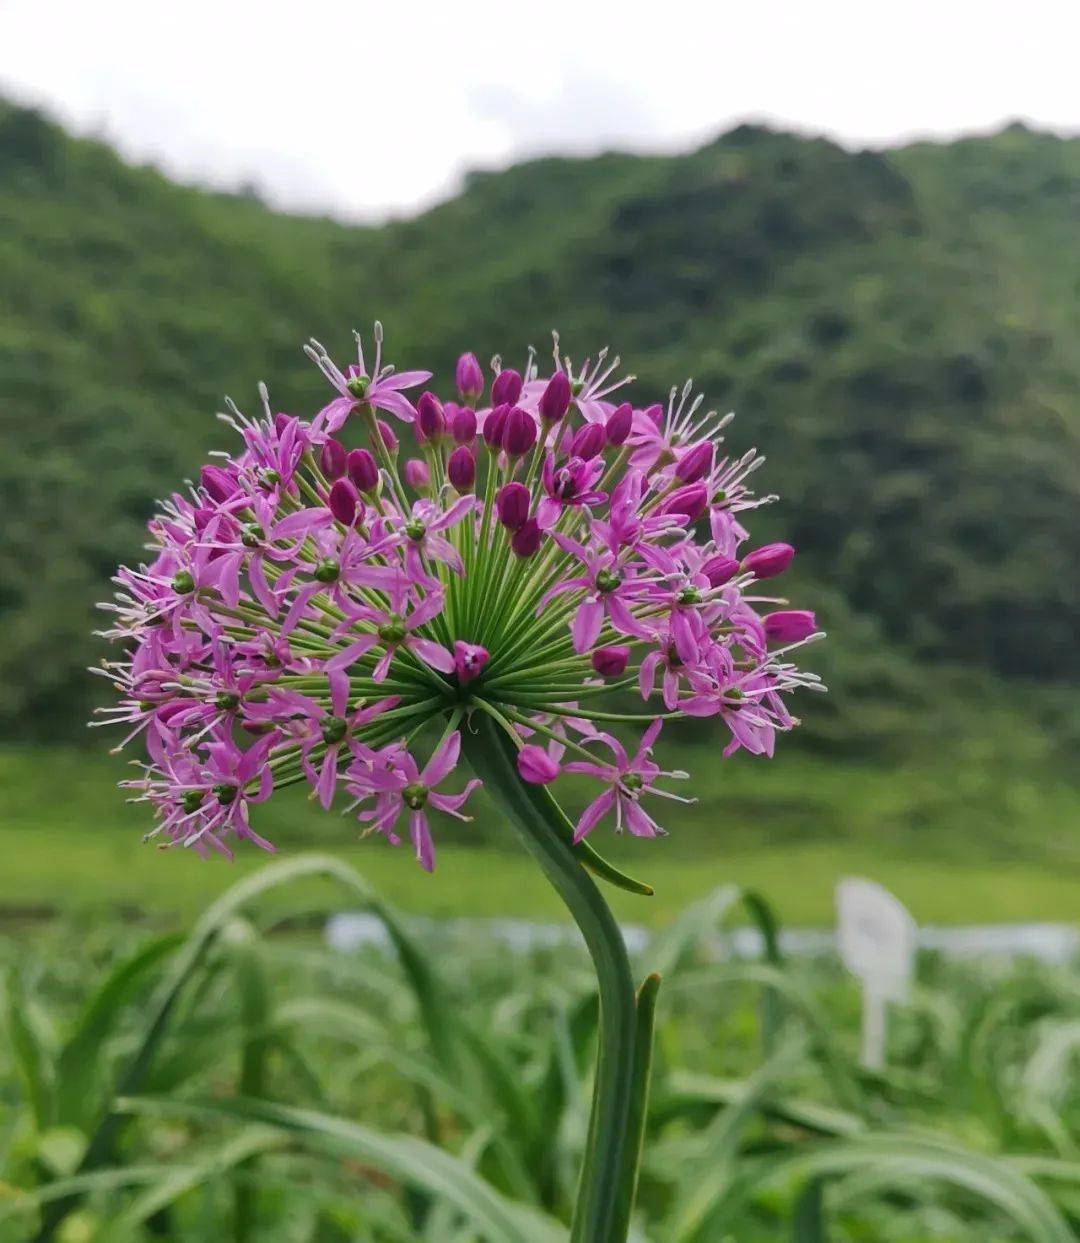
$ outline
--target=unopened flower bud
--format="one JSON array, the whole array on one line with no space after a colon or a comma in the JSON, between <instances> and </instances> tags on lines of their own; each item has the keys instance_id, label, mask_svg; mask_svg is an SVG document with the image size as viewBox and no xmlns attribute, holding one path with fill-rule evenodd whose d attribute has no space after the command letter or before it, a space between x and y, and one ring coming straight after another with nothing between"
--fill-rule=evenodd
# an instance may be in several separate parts
<instances>
[{"instance_id":1,"label":"unopened flower bud","mask_svg":"<svg viewBox=\"0 0 1080 1243\"><path fill-rule=\"evenodd\" d=\"M539 413L544 420L551 422L561 419L569 408L571 397L571 387L569 379L561 369L555 373L548 382L539 400Z\"/></svg>"},{"instance_id":2,"label":"unopened flower bud","mask_svg":"<svg viewBox=\"0 0 1080 1243\"><path fill-rule=\"evenodd\" d=\"M219 502L223 502L231 498L238 491L238 485L234 477L222 467L207 465L202 468L200 474L200 480L203 487L212 499Z\"/></svg>"},{"instance_id":3,"label":"unopened flower bud","mask_svg":"<svg viewBox=\"0 0 1080 1243\"><path fill-rule=\"evenodd\" d=\"M708 490L703 483L695 483L677 489L668 495L659 508L659 513L681 515L694 522L704 513L708 503Z\"/></svg>"},{"instance_id":4,"label":"unopened flower bud","mask_svg":"<svg viewBox=\"0 0 1080 1243\"><path fill-rule=\"evenodd\" d=\"M706 439L690 447L681 456L675 468L675 476L685 484L696 483L711 473L715 456L714 444Z\"/></svg>"},{"instance_id":5,"label":"unopened flower bud","mask_svg":"<svg viewBox=\"0 0 1080 1243\"><path fill-rule=\"evenodd\" d=\"M481 645L471 644L459 640L454 643L454 667L459 683L466 684L474 680L479 676L490 657L489 651Z\"/></svg>"},{"instance_id":6,"label":"unopened flower bud","mask_svg":"<svg viewBox=\"0 0 1080 1243\"><path fill-rule=\"evenodd\" d=\"M650 419L658 429L662 426L664 417L664 406L660 403L656 403L644 409L644 415Z\"/></svg>"},{"instance_id":7,"label":"unopened flower bud","mask_svg":"<svg viewBox=\"0 0 1080 1243\"><path fill-rule=\"evenodd\" d=\"M527 558L535 555L541 545L542 533L536 518L528 518L514 533L511 539L511 548L514 554L522 558Z\"/></svg>"},{"instance_id":8,"label":"unopened flower bud","mask_svg":"<svg viewBox=\"0 0 1080 1243\"><path fill-rule=\"evenodd\" d=\"M462 407L448 403L444 410L453 438L457 444L462 445L471 444L476 437L477 427L477 417L475 411L468 407Z\"/></svg>"},{"instance_id":9,"label":"unopened flower bud","mask_svg":"<svg viewBox=\"0 0 1080 1243\"><path fill-rule=\"evenodd\" d=\"M516 406L511 408L507 413L502 435L502 447L510 457L519 457L529 452L535 444L537 437L537 426L534 418L528 411Z\"/></svg>"},{"instance_id":10,"label":"unopened flower bud","mask_svg":"<svg viewBox=\"0 0 1080 1243\"><path fill-rule=\"evenodd\" d=\"M346 473L346 451L343 445L332 437L325 441L320 450L319 463L320 469L324 477L331 482L341 478Z\"/></svg>"},{"instance_id":11,"label":"unopened flower bud","mask_svg":"<svg viewBox=\"0 0 1080 1243\"><path fill-rule=\"evenodd\" d=\"M522 376L514 369L503 369L496 377L492 384L491 397L493 406L503 404L512 405L517 402L521 394L523 386Z\"/></svg>"},{"instance_id":12,"label":"unopened flower bud","mask_svg":"<svg viewBox=\"0 0 1080 1243\"><path fill-rule=\"evenodd\" d=\"M607 442L605 429L600 423L588 423L578 429L572 441L571 454L585 461L590 460L603 452Z\"/></svg>"},{"instance_id":13,"label":"unopened flower bud","mask_svg":"<svg viewBox=\"0 0 1080 1243\"><path fill-rule=\"evenodd\" d=\"M398 438L389 424L382 420L375 420L379 435L385 448L392 457L396 458L398 452L399 446Z\"/></svg>"},{"instance_id":14,"label":"unopened flower bud","mask_svg":"<svg viewBox=\"0 0 1080 1243\"><path fill-rule=\"evenodd\" d=\"M517 756L517 765L519 773L523 780L531 784L545 785L555 780L560 774L559 764L542 748L532 743L521 748Z\"/></svg>"},{"instance_id":15,"label":"unopened flower bud","mask_svg":"<svg viewBox=\"0 0 1080 1243\"><path fill-rule=\"evenodd\" d=\"M347 454L346 461L346 467L349 477L361 493L374 493L379 485L379 472L373 455L367 449L354 449Z\"/></svg>"},{"instance_id":16,"label":"unopened flower bud","mask_svg":"<svg viewBox=\"0 0 1080 1243\"><path fill-rule=\"evenodd\" d=\"M629 646L622 645L599 648L592 655L592 668L603 677L618 677L624 673L628 664L631 650Z\"/></svg>"},{"instance_id":17,"label":"unopened flower bud","mask_svg":"<svg viewBox=\"0 0 1080 1243\"><path fill-rule=\"evenodd\" d=\"M463 493L471 492L474 486L476 477L476 463L471 448L466 445L460 445L450 454L447 464L447 478L457 491Z\"/></svg>"},{"instance_id":18,"label":"unopened flower bud","mask_svg":"<svg viewBox=\"0 0 1080 1243\"><path fill-rule=\"evenodd\" d=\"M485 386L484 374L474 353L464 353L459 357L456 367L455 375L456 387L463 400L472 403L482 394Z\"/></svg>"},{"instance_id":19,"label":"unopened flower bud","mask_svg":"<svg viewBox=\"0 0 1080 1243\"><path fill-rule=\"evenodd\" d=\"M430 472L426 463L418 459L408 459L404 465L404 479L407 484L416 491L423 491L427 489L430 483Z\"/></svg>"},{"instance_id":20,"label":"unopened flower bud","mask_svg":"<svg viewBox=\"0 0 1080 1243\"><path fill-rule=\"evenodd\" d=\"M360 501L355 485L348 479L340 478L331 487L328 498L328 507L336 520L344 526L351 526L355 520L360 506Z\"/></svg>"},{"instance_id":21,"label":"unopened flower bud","mask_svg":"<svg viewBox=\"0 0 1080 1243\"><path fill-rule=\"evenodd\" d=\"M499 521L511 531L516 531L524 525L528 517L531 503L531 494L529 488L521 482L512 482L505 485L499 492L496 499L496 505Z\"/></svg>"},{"instance_id":22,"label":"unopened flower bud","mask_svg":"<svg viewBox=\"0 0 1080 1243\"><path fill-rule=\"evenodd\" d=\"M428 390L420 395L417 403L416 428L418 441L438 441L445 432L446 423L442 404L436 396Z\"/></svg>"},{"instance_id":23,"label":"unopened flower bud","mask_svg":"<svg viewBox=\"0 0 1080 1243\"><path fill-rule=\"evenodd\" d=\"M764 621L765 636L769 642L780 643L792 643L801 642L815 632L817 628L816 618L813 612L805 610L788 610L771 613L765 616Z\"/></svg>"},{"instance_id":24,"label":"unopened flower bud","mask_svg":"<svg viewBox=\"0 0 1080 1243\"><path fill-rule=\"evenodd\" d=\"M217 511L211 507L207 506L197 506L193 511L192 517L196 531L202 534L211 521L218 517Z\"/></svg>"},{"instance_id":25,"label":"unopened flower bud","mask_svg":"<svg viewBox=\"0 0 1080 1243\"><path fill-rule=\"evenodd\" d=\"M488 447L495 451L501 449L503 432L510 407L505 405L500 405L494 407L486 416L482 431L483 437Z\"/></svg>"},{"instance_id":26,"label":"unopened flower bud","mask_svg":"<svg viewBox=\"0 0 1080 1243\"><path fill-rule=\"evenodd\" d=\"M285 413L277 413L274 417L274 425L275 431L280 438L292 421L292 417Z\"/></svg>"},{"instance_id":27,"label":"unopened flower bud","mask_svg":"<svg viewBox=\"0 0 1080 1243\"><path fill-rule=\"evenodd\" d=\"M727 583L738 573L740 566L736 559L722 555L716 555L705 562L701 567L701 572L706 577L713 588L719 587Z\"/></svg>"},{"instance_id":28,"label":"unopened flower bud","mask_svg":"<svg viewBox=\"0 0 1080 1243\"><path fill-rule=\"evenodd\" d=\"M766 579L779 575L789 567L795 554L794 548L786 543L779 542L766 545L748 554L742 561L742 570L751 572L759 579Z\"/></svg>"},{"instance_id":29,"label":"unopened flower bud","mask_svg":"<svg viewBox=\"0 0 1080 1243\"><path fill-rule=\"evenodd\" d=\"M606 437L609 444L613 446L620 446L625 443L631 431L633 412L630 402L624 402L616 408L608 418L606 425Z\"/></svg>"}]
</instances>

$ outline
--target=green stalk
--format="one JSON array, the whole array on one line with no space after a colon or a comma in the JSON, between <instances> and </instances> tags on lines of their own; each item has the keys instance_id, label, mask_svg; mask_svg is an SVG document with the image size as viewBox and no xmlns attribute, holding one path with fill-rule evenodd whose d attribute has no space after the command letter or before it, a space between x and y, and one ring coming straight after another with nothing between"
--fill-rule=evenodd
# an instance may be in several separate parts
<instances>
[{"instance_id":1,"label":"green stalk","mask_svg":"<svg viewBox=\"0 0 1080 1243\"><path fill-rule=\"evenodd\" d=\"M660 974L652 973L646 979L637 993L637 1019L634 1074L631 1094L627 1141L620 1190L617 1200L619 1212L613 1239L625 1239L628 1235L631 1213L636 1195L643 1154L652 1066L656 1001L661 979Z\"/></svg>"},{"instance_id":2,"label":"green stalk","mask_svg":"<svg viewBox=\"0 0 1080 1243\"><path fill-rule=\"evenodd\" d=\"M242 940L237 949L236 973L243 1034L239 1083L241 1097L256 1099L265 1098L267 1085L267 1057L270 1041L265 1033L269 1015L270 1003L268 987L253 935L249 927L242 925ZM253 1156L238 1167L233 1182L234 1226L233 1231L234 1243L255 1243L258 1215L255 1187L255 1170L256 1160Z\"/></svg>"},{"instance_id":3,"label":"green stalk","mask_svg":"<svg viewBox=\"0 0 1080 1243\"><path fill-rule=\"evenodd\" d=\"M625 1243L634 1178L627 1179L627 1166L633 1165L635 1101L640 1099L636 997L627 954L618 925L598 890L575 855L561 828L561 810L546 788L524 784L516 769L517 742L508 724L481 700L475 703L485 711L474 714L474 730L462 736L473 770L482 778L489 794L506 814L577 923L597 973L600 999L600 1034L591 1123L569 1243Z\"/></svg>"}]
</instances>

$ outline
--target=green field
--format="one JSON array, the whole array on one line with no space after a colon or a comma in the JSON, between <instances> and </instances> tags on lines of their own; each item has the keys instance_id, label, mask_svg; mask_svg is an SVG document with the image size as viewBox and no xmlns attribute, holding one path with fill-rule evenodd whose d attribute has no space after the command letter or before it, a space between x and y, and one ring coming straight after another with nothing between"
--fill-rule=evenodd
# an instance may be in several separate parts
<instances>
[{"instance_id":1,"label":"green field","mask_svg":"<svg viewBox=\"0 0 1080 1243\"><path fill-rule=\"evenodd\" d=\"M651 900L615 893L616 912L626 921L659 926L668 922L690 901L729 881L763 890L788 925L822 925L831 922L833 886L843 875L866 875L897 892L920 922L947 923L1078 919L1080 908L1080 799L1069 785L1007 781L958 768L949 776L930 769L894 772L839 764L822 765L794 755L769 764L726 764L711 793L670 821L672 836L652 843L596 835L595 846L657 889ZM127 808L113 782L124 766L97 753L11 749L0 752L0 911L10 927L50 916L111 913L132 920L169 925L189 918L241 875L266 864L262 853L244 849L233 864L158 849L140 840L150 821L141 808ZM324 814L301 798L285 798L267 807L259 824L286 857L313 848L329 851L358 869L382 895L405 910L431 916L560 918L559 905L533 865L484 808L471 826L442 825L436 874L428 877L404 849L392 850L381 839L360 841L347 820ZM997 807L996 819L983 805L990 799Z\"/></svg>"},{"instance_id":2,"label":"green field","mask_svg":"<svg viewBox=\"0 0 1080 1243\"><path fill-rule=\"evenodd\" d=\"M404 926L363 894L364 881L332 859L306 854L234 886L187 934L159 936L110 921L57 923L24 941L0 940L0 1243L451 1243L565 1243L585 1137L597 1018L593 976L578 946L564 944L511 954L477 927ZM1078 1046L1080 999L1073 967L952 962L924 955L910 1000L892 1007L886 1065L872 1072L858 1065L858 988L833 959L787 959L773 948L760 961L732 961L709 946L717 927L749 919L773 927L766 909L714 897L659 934L631 970L661 973L651 1101L645 1117L634 1243L1075 1243L1080 1222L1079 1093L1070 1067ZM280 926L279 915L343 897L393 929L398 951L343 954ZM127 867L122 849L112 855L130 893L149 872ZM494 879L513 881L519 869L493 872L489 851L473 859ZM438 889L455 889L461 851ZM172 877L196 875L179 861ZM142 899L169 892L158 882Z\"/></svg>"}]
</instances>

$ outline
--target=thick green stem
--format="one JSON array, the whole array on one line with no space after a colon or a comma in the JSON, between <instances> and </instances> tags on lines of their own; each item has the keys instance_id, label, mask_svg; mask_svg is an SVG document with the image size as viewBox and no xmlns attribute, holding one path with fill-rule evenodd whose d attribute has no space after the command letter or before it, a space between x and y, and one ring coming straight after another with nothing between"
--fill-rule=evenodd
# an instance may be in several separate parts
<instances>
[{"instance_id":1,"label":"thick green stem","mask_svg":"<svg viewBox=\"0 0 1080 1243\"><path fill-rule=\"evenodd\" d=\"M561 827L559 808L546 788L524 784L516 770L517 741L496 719L478 712L474 715L472 730L463 734L467 756L495 802L505 811L526 845L569 910L583 936L598 977L600 1001L600 1033L591 1125L571 1232L571 1243L625 1243L629 1206L622 1202L628 1194L626 1168L635 1095L637 1024L635 992L624 942L617 924L601 894L576 857Z\"/></svg>"}]
</instances>

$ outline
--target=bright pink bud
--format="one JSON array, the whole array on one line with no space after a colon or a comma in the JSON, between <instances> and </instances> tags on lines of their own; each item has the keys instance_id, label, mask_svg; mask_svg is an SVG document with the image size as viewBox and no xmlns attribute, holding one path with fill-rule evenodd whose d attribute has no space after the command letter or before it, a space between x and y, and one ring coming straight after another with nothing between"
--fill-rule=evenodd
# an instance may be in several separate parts
<instances>
[{"instance_id":1,"label":"bright pink bud","mask_svg":"<svg viewBox=\"0 0 1080 1243\"><path fill-rule=\"evenodd\" d=\"M530 784L545 785L555 780L560 775L560 767L543 748L530 744L525 746L518 752L517 763L519 773L523 780Z\"/></svg>"},{"instance_id":2,"label":"bright pink bud","mask_svg":"<svg viewBox=\"0 0 1080 1243\"><path fill-rule=\"evenodd\" d=\"M377 489L379 481L379 473L374 457L367 449L354 449L347 454L346 461L346 468L350 478L360 492L365 493L372 493Z\"/></svg>"},{"instance_id":3,"label":"bright pink bud","mask_svg":"<svg viewBox=\"0 0 1080 1243\"><path fill-rule=\"evenodd\" d=\"M430 483L430 472L426 463L418 459L408 459L405 463L403 472L405 481L410 487L417 491L423 491L427 489Z\"/></svg>"},{"instance_id":4,"label":"bright pink bud","mask_svg":"<svg viewBox=\"0 0 1080 1243\"><path fill-rule=\"evenodd\" d=\"M321 472L327 480L332 482L342 477L346 470L346 451L343 445L332 437L325 441L320 450L319 464Z\"/></svg>"},{"instance_id":5,"label":"bright pink bud","mask_svg":"<svg viewBox=\"0 0 1080 1243\"><path fill-rule=\"evenodd\" d=\"M632 428L632 405L628 402L624 402L614 410L608 418L606 426L606 435L608 443L613 446L621 446L627 439Z\"/></svg>"},{"instance_id":6,"label":"bright pink bud","mask_svg":"<svg viewBox=\"0 0 1080 1243\"><path fill-rule=\"evenodd\" d=\"M729 581L738 573L740 566L738 560L722 555L717 555L705 561L700 570L706 577L713 588L720 587Z\"/></svg>"},{"instance_id":7,"label":"bright pink bud","mask_svg":"<svg viewBox=\"0 0 1080 1243\"><path fill-rule=\"evenodd\" d=\"M501 449L503 432L510 407L505 405L497 405L489 412L484 422L482 434L486 444L494 451Z\"/></svg>"},{"instance_id":8,"label":"bright pink bud","mask_svg":"<svg viewBox=\"0 0 1080 1243\"><path fill-rule=\"evenodd\" d=\"M331 487L328 498L328 507L336 520L343 525L351 526L356 518L360 502L357 491L352 482L347 479L340 478Z\"/></svg>"},{"instance_id":9,"label":"bright pink bud","mask_svg":"<svg viewBox=\"0 0 1080 1243\"><path fill-rule=\"evenodd\" d=\"M232 497L238 490L238 485L236 480L227 470L210 464L201 468L200 477L202 486L213 500L223 502Z\"/></svg>"},{"instance_id":10,"label":"bright pink bud","mask_svg":"<svg viewBox=\"0 0 1080 1243\"><path fill-rule=\"evenodd\" d=\"M523 387L523 381L521 375L513 369L503 369L496 377L492 385L491 398L493 406L502 404L513 405L518 401Z\"/></svg>"},{"instance_id":11,"label":"bright pink bud","mask_svg":"<svg viewBox=\"0 0 1080 1243\"><path fill-rule=\"evenodd\" d=\"M685 484L695 483L711 473L714 464L715 452L713 442L706 440L693 445L682 454L675 468L675 476Z\"/></svg>"},{"instance_id":12,"label":"bright pink bud","mask_svg":"<svg viewBox=\"0 0 1080 1243\"><path fill-rule=\"evenodd\" d=\"M180 700L169 703L162 703L157 709L155 714L158 721L163 724L167 724L177 715L182 712L189 710L188 705L184 700Z\"/></svg>"},{"instance_id":13,"label":"bright pink bud","mask_svg":"<svg viewBox=\"0 0 1080 1243\"><path fill-rule=\"evenodd\" d=\"M542 533L536 518L529 518L515 531L511 539L511 547L514 554L522 558L527 558L535 555L541 545Z\"/></svg>"},{"instance_id":14,"label":"bright pink bud","mask_svg":"<svg viewBox=\"0 0 1080 1243\"><path fill-rule=\"evenodd\" d=\"M503 449L512 457L519 457L527 453L535 444L537 437L537 427L534 417L527 411L514 405L507 413L501 440Z\"/></svg>"},{"instance_id":15,"label":"bright pink bud","mask_svg":"<svg viewBox=\"0 0 1080 1243\"><path fill-rule=\"evenodd\" d=\"M480 645L470 644L459 640L454 643L454 667L459 683L465 684L474 680L479 675L489 659L490 654L486 648Z\"/></svg>"},{"instance_id":16,"label":"bright pink bud","mask_svg":"<svg viewBox=\"0 0 1080 1243\"><path fill-rule=\"evenodd\" d=\"M704 484L696 483L679 488L669 494L659 508L659 513L682 515L686 517L692 522L701 517L708 505L708 490Z\"/></svg>"},{"instance_id":17,"label":"bright pink bud","mask_svg":"<svg viewBox=\"0 0 1080 1243\"><path fill-rule=\"evenodd\" d=\"M569 408L571 397L571 387L569 379L561 369L555 373L548 382L539 400L539 413L544 420L551 422L561 419Z\"/></svg>"},{"instance_id":18,"label":"bright pink bud","mask_svg":"<svg viewBox=\"0 0 1080 1243\"><path fill-rule=\"evenodd\" d=\"M217 517L217 512L214 508L206 506L197 506L192 513L195 529L198 533L202 534L213 519Z\"/></svg>"},{"instance_id":19,"label":"bright pink bud","mask_svg":"<svg viewBox=\"0 0 1080 1243\"><path fill-rule=\"evenodd\" d=\"M470 444L475 439L477 430L477 418L474 410L466 407L453 406L453 413L451 414L451 403L444 408L454 441L459 445Z\"/></svg>"},{"instance_id":20,"label":"bright pink bud","mask_svg":"<svg viewBox=\"0 0 1080 1243\"><path fill-rule=\"evenodd\" d=\"M389 424L382 420L377 420L376 422L380 437L384 446L390 455L396 458L398 452L399 444L397 436Z\"/></svg>"},{"instance_id":21,"label":"bright pink bud","mask_svg":"<svg viewBox=\"0 0 1080 1243\"><path fill-rule=\"evenodd\" d=\"M509 530L516 531L524 525L528 517L531 501L530 489L520 482L512 482L505 485L497 494L496 505L499 521Z\"/></svg>"},{"instance_id":22,"label":"bright pink bud","mask_svg":"<svg viewBox=\"0 0 1080 1243\"><path fill-rule=\"evenodd\" d=\"M644 409L644 415L650 419L658 428L662 426L664 415L664 406L658 402Z\"/></svg>"},{"instance_id":23,"label":"bright pink bud","mask_svg":"<svg viewBox=\"0 0 1080 1243\"><path fill-rule=\"evenodd\" d=\"M588 423L581 427L574 436L571 449L571 455L587 461L601 454L606 447L607 439L605 429L600 423Z\"/></svg>"},{"instance_id":24,"label":"bright pink bud","mask_svg":"<svg viewBox=\"0 0 1080 1243\"><path fill-rule=\"evenodd\" d=\"M766 545L748 554L742 561L742 569L753 573L759 579L766 579L779 575L789 567L795 554L794 548L786 543L779 542Z\"/></svg>"},{"instance_id":25,"label":"bright pink bud","mask_svg":"<svg viewBox=\"0 0 1080 1243\"><path fill-rule=\"evenodd\" d=\"M485 385L484 375L476 357L473 353L466 353L461 355L457 362L455 375L456 387L463 400L474 402L483 392Z\"/></svg>"},{"instance_id":26,"label":"bright pink bud","mask_svg":"<svg viewBox=\"0 0 1080 1243\"><path fill-rule=\"evenodd\" d=\"M629 646L621 645L617 646L599 648L593 653L592 660L593 669L603 677L617 677L623 674L628 664L631 650Z\"/></svg>"},{"instance_id":27,"label":"bright pink bud","mask_svg":"<svg viewBox=\"0 0 1080 1243\"><path fill-rule=\"evenodd\" d=\"M416 421L417 439L423 441L438 441L445 432L446 422L442 405L437 396L429 391L425 391L418 399L416 408L417 412Z\"/></svg>"},{"instance_id":28,"label":"bright pink bud","mask_svg":"<svg viewBox=\"0 0 1080 1243\"><path fill-rule=\"evenodd\" d=\"M447 464L447 476L450 482L459 492L464 493L472 491L476 477L476 465L472 450L466 445L460 445L450 454Z\"/></svg>"},{"instance_id":29,"label":"bright pink bud","mask_svg":"<svg viewBox=\"0 0 1080 1243\"><path fill-rule=\"evenodd\" d=\"M285 413L277 413L274 417L274 428L279 437L282 436L292 420L292 417Z\"/></svg>"},{"instance_id":30,"label":"bright pink bud","mask_svg":"<svg viewBox=\"0 0 1080 1243\"><path fill-rule=\"evenodd\" d=\"M764 631L768 641L779 643L791 643L800 642L815 632L817 627L815 613L804 610L790 610L776 612L766 615L764 619Z\"/></svg>"}]
</instances>

